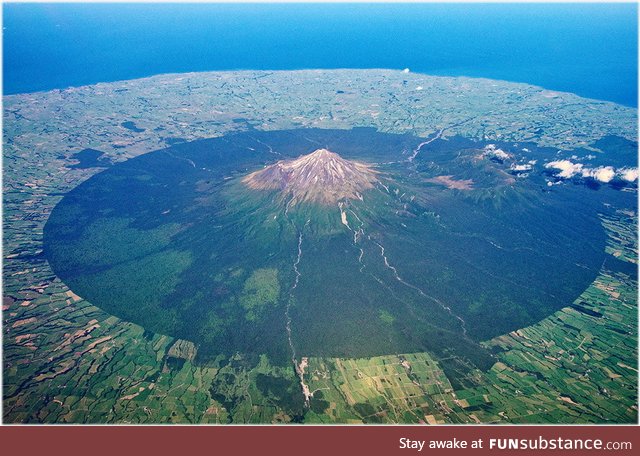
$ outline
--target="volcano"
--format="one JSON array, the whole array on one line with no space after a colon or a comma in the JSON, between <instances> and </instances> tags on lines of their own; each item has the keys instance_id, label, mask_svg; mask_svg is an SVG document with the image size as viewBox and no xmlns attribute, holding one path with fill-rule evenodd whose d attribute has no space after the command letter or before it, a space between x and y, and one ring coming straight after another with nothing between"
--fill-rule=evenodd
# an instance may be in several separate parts
<instances>
[{"instance_id":1,"label":"volcano","mask_svg":"<svg viewBox=\"0 0 640 456\"><path fill-rule=\"evenodd\" d=\"M425 138L383 133L370 129L336 130L302 129L264 132L251 131L175 145L119 164L90 178L63 198L53 211L45 228L45 253L56 274L78 295L115 316L139 324L149 331L190 340L197 346L197 360L205 362L240 352L287 365L294 356L359 357L427 351L437 357L450 379L465 379L474 368L490 368L493 355L479 342L534 323L572 302L592 282L604 258L604 235L597 215L603 204L580 185L549 190L544 174L516 180L509 172L511 163L478 158L487 144L455 138L434 141L413 160L407 160ZM535 157L557 157L556 150L538 150Z\"/></svg>"},{"instance_id":2,"label":"volcano","mask_svg":"<svg viewBox=\"0 0 640 456\"><path fill-rule=\"evenodd\" d=\"M366 190L371 189L377 181L377 172L365 163L343 159L340 155L326 149L322 148L293 160L283 160L246 176L243 181L249 188L264 190L279 190L283 198L287 199L291 205L302 202L315 202L326 205L332 205L341 200L362 199L362 193Z\"/></svg>"}]
</instances>

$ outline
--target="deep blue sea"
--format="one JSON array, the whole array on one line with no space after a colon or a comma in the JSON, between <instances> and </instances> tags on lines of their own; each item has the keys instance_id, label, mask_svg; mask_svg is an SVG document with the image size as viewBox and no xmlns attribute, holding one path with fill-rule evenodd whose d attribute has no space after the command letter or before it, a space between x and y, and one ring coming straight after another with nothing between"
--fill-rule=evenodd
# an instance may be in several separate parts
<instances>
[{"instance_id":1,"label":"deep blue sea","mask_svg":"<svg viewBox=\"0 0 640 456\"><path fill-rule=\"evenodd\" d=\"M10 94L142 77L161 73L237 69L372 68L409 68L413 71L439 75L464 75L531 83L551 89L576 93L582 96L637 106L637 37L637 4L333 4L261 4L3 4L3 93Z\"/></svg>"}]
</instances>

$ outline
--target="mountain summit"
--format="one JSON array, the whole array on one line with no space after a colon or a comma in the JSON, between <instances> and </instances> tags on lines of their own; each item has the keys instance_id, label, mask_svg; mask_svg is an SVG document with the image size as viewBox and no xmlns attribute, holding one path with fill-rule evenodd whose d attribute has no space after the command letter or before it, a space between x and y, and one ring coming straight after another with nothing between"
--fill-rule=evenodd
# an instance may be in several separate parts
<instances>
[{"instance_id":1,"label":"mountain summit","mask_svg":"<svg viewBox=\"0 0 640 456\"><path fill-rule=\"evenodd\" d=\"M377 180L375 172L370 166L360 162L345 160L337 154L326 149L319 149L311 153L292 160L281 161L246 176L243 181L249 188L265 190L280 190L283 196L290 199L291 205L304 201L315 202L323 204L334 204L343 199L362 199L361 193L365 190L371 188Z\"/></svg>"}]
</instances>

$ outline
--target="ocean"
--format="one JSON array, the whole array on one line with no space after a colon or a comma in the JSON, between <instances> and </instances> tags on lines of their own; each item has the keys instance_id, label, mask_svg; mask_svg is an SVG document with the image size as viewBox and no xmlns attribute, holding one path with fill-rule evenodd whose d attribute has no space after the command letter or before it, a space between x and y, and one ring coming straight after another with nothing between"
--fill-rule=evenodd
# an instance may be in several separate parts
<instances>
[{"instance_id":1,"label":"ocean","mask_svg":"<svg viewBox=\"0 0 640 456\"><path fill-rule=\"evenodd\" d=\"M553 90L572 92L585 97L611 101L633 107L638 105L637 4L242 4L3 4L3 94L13 94L143 77L163 73L243 69L278 70L318 68L392 68L437 75L482 77L535 84Z\"/></svg>"}]
</instances>

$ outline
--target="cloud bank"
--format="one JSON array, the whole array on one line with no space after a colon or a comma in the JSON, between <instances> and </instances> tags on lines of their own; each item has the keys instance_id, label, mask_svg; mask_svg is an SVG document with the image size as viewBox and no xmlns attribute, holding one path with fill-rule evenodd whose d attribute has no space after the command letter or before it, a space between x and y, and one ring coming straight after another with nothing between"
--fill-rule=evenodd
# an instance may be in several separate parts
<instances>
[{"instance_id":1,"label":"cloud bank","mask_svg":"<svg viewBox=\"0 0 640 456\"><path fill-rule=\"evenodd\" d=\"M604 166L593 168L589 168L580 163L574 163L569 160L558 160L546 163L544 168L560 170L555 176L565 179L569 179L578 176L585 178L591 178L603 183L608 183L616 178L630 183L638 180L638 168L622 168L616 169L611 166Z\"/></svg>"}]
</instances>

